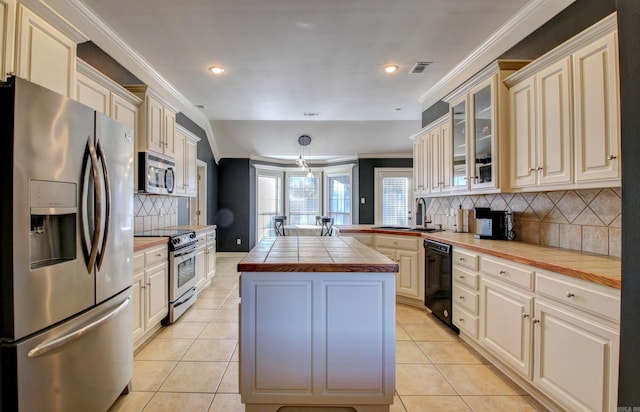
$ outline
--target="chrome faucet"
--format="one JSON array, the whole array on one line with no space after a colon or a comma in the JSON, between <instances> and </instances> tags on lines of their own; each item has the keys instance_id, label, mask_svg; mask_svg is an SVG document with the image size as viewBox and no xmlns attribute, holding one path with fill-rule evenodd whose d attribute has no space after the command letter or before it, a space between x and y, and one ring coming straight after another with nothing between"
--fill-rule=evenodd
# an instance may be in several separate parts
<instances>
[{"instance_id":1,"label":"chrome faucet","mask_svg":"<svg viewBox=\"0 0 640 412\"><path fill-rule=\"evenodd\" d=\"M416 201L416 212L419 208L421 212L421 216L423 221L423 227L427 227L428 223L432 223L430 222L432 221L428 220L426 212L427 212L427 207L425 199L421 197L418 197ZM422 204L422 208L420 209L420 204Z\"/></svg>"}]
</instances>

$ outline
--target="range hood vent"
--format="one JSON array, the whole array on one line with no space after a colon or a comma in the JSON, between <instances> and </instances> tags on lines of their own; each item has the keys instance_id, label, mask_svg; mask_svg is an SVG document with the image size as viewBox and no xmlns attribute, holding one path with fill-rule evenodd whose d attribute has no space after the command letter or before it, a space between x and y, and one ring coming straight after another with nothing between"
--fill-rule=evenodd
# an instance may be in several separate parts
<instances>
[{"instance_id":1,"label":"range hood vent","mask_svg":"<svg viewBox=\"0 0 640 412\"><path fill-rule=\"evenodd\" d=\"M411 74L420 74L424 72L424 70L433 62L417 62L411 69L409 72Z\"/></svg>"}]
</instances>

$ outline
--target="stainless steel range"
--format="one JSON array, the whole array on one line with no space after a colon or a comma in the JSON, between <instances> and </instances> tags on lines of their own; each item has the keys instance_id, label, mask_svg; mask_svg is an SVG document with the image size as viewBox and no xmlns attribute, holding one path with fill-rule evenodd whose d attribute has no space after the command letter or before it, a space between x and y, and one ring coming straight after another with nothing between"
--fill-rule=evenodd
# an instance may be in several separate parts
<instances>
[{"instance_id":1,"label":"stainless steel range","mask_svg":"<svg viewBox=\"0 0 640 412\"><path fill-rule=\"evenodd\" d=\"M135 236L154 237L158 236L169 237L169 313L162 323L165 325L175 322L196 300L197 268L196 262L197 248L197 237L194 231L177 229L158 229L136 233Z\"/></svg>"}]
</instances>

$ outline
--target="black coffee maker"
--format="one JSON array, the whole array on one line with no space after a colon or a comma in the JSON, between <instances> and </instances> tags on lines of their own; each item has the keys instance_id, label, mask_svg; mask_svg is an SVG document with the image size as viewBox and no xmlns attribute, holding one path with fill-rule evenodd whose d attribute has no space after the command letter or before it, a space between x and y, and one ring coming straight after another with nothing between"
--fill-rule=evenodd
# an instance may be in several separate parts
<instances>
[{"instance_id":1,"label":"black coffee maker","mask_svg":"<svg viewBox=\"0 0 640 412\"><path fill-rule=\"evenodd\" d=\"M477 207L475 209L476 229L474 237L480 239L511 240L515 239L515 234L513 230L512 217L512 213L508 211L496 211L486 208Z\"/></svg>"}]
</instances>

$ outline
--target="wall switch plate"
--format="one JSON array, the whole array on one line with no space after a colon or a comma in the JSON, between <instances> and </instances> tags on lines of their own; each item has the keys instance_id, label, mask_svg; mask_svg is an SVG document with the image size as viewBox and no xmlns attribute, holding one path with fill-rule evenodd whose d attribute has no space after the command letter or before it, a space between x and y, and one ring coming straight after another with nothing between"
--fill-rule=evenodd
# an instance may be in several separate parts
<instances>
[{"instance_id":1,"label":"wall switch plate","mask_svg":"<svg viewBox=\"0 0 640 412\"><path fill-rule=\"evenodd\" d=\"M365 198L363 198L365 197L361 198L361 204L365 204Z\"/></svg>"},{"instance_id":2,"label":"wall switch plate","mask_svg":"<svg viewBox=\"0 0 640 412\"><path fill-rule=\"evenodd\" d=\"M236 239L236 244L239 245L241 245L241 239L239 238Z\"/></svg>"}]
</instances>

